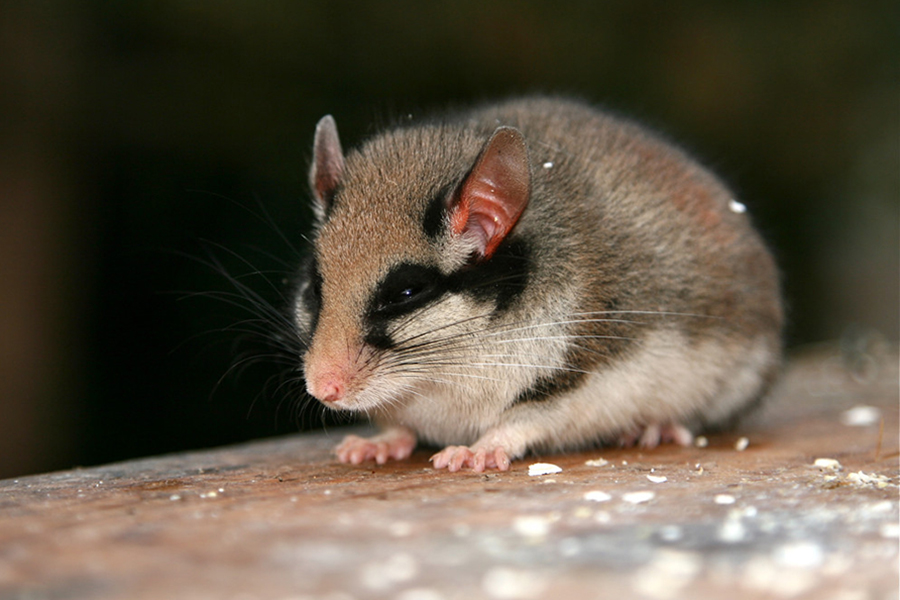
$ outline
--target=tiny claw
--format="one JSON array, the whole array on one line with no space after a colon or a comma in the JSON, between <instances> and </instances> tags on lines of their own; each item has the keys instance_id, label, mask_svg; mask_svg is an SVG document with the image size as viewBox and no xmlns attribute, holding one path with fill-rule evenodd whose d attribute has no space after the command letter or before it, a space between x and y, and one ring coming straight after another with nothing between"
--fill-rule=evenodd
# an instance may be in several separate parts
<instances>
[{"instance_id":1,"label":"tiny claw","mask_svg":"<svg viewBox=\"0 0 900 600\"><path fill-rule=\"evenodd\" d=\"M497 448L494 452L494 460L496 468L501 471L508 471L510 467L511 462L506 452L503 448Z\"/></svg>"},{"instance_id":2,"label":"tiny claw","mask_svg":"<svg viewBox=\"0 0 900 600\"><path fill-rule=\"evenodd\" d=\"M484 450L478 450L474 455L472 467L473 471L477 473L481 473L484 472L487 458Z\"/></svg>"}]
</instances>

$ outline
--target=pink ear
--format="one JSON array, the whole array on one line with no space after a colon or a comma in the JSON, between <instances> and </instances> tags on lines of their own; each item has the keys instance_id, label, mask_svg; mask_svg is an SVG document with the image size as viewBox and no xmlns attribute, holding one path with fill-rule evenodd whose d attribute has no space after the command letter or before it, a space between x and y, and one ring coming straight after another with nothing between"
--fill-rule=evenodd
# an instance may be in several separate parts
<instances>
[{"instance_id":1,"label":"pink ear","mask_svg":"<svg viewBox=\"0 0 900 600\"><path fill-rule=\"evenodd\" d=\"M530 175L526 145L523 136L517 129L510 127L499 127L493 133L450 205L450 227L453 235L470 237L477 241L477 252L481 260L488 260L516 223L528 202L530 191Z\"/></svg>"},{"instance_id":2,"label":"pink ear","mask_svg":"<svg viewBox=\"0 0 900 600\"><path fill-rule=\"evenodd\" d=\"M311 187L315 198L320 208L324 210L330 202L343 172L344 164L344 159L335 121L331 115L326 115L320 119L316 127L314 141L314 157L309 177Z\"/></svg>"}]
</instances>

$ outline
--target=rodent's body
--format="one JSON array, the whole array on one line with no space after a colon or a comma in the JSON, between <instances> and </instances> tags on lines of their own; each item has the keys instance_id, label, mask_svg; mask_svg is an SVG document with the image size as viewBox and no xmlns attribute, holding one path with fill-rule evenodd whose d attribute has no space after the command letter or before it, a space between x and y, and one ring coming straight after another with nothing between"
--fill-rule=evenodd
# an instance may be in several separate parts
<instances>
[{"instance_id":1,"label":"rodent's body","mask_svg":"<svg viewBox=\"0 0 900 600\"><path fill-rule=\"evenodd\" d=\"M352 438L338 451L343 461L407 456L416 438L448 448L435 456L435 466L500 467L529 450L564 450L600 442L640 442L650 446L668 438L685 443L696 430L723 425L766 392L780 366L782 313L776 268L763 243L727 187L683 153L630 122L619 120L579 103L537 97L493 105L421 124L409 123L375 137L343 158L333 121L324 118L317 130L315 162L311 176L320 216L309 274L298 295L297 322L310 341L305 364L308 391L332 408L364 411L387 430L379 442Z\"/></svg>"}]
</instances>

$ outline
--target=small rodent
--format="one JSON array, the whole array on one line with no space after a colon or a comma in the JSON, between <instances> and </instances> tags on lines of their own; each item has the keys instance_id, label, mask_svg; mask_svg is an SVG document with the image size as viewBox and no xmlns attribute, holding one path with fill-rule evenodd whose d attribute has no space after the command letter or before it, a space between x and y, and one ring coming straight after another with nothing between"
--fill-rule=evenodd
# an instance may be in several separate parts
<instances>
[{"instance_id":1,"label":"small rodent","mask_svg":"<svg viewBox=\"0 0 900 600\"><path fill-rule=\"evenodd\" d=\"M383 430L372 439L348 436L336 449L339 460L350 463L407 458L419 441L445 448L431 457L435 468L506 469L529 451L564 451L601 443L652 447L661 442L690 443L695 432L728 424L765 394L780 370L783 313L776 265L740 204L717 178L683 152L641 127L576 101L541 97L513 100L399 125L378 134L344 156L333 117L325 115L316 126L310 181L317 212L312 254L303 270L293 314L304 347L303 368L308 392L329 408L364 413Z\"/></svg>"}]
</instances>

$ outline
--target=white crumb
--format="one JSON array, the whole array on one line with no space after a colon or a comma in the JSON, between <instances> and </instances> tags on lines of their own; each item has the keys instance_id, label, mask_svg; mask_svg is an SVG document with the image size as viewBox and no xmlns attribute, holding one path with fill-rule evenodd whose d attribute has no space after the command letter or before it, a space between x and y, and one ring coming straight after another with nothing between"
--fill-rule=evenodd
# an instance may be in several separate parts
<instances>
[{"instance_id":1,"label":"white crumb","mask_svg":"<svg viewBox=\"0 0 900 600\"><path fill-rule=\"evenodd\" d=\"M883 523L880 528L880 535L885 538L891 538L893 539L900 538L900 524L896 523Z\"/></svg>"},{"instance_id":2,"label":"white crumb","mask_svg":"<svg viewBox=\"0 0 900 600\"><path fill-rule=\"evenodd\" d=\"M841 414L841 421L844 425L851 426L870 426L878 423L881 417L881 411L876 407L860 405L845 411Z\"/></svg>"},{"instance_id":3,"label":"white crumb","mask_svg":"<svg viewBox=\"0 0 900 600\"><path fill-rule=\"evenodd\" d=\"M665 476L661 476L647 475L647 479L653 483L663 483L667 481L667 477Z\"/></svg>"},{"instance_id":4,"label":"white crumb","mask_svg":"<svg viewBox=\"0 0 900 600\"><path fill-rule=\"evenodd\" d=\"M727 494L719 494L714 497L714 503L721 505L729 505L734 504L736 500L734 496Z\"/></svg>"},{"instance_id":5,"label":"white crumb","mask_svg":"<svg viewBox=\"0 0 900 600\"><path fill-rule=\"evenodd\" d=\"M814 466L821 469L826 470L838 471L842 469L842 465L837 460L829 458L817 458L814 462Z\"/></svg>"},{"instance_id":6,"label":"white crumb","mask_svg":"<svg viewBox=\"0 0 900 600\"><path fill-rule=\"evenodd\" d=\"M861 471L853 473L850 473L846 476L847 480L859 486L870 485L883 489L889 484L889 480L886 476L874 474L867 474Z\"/></svg>"},{"instance_id":7,"label":"white crumb","mask_svg":"<svg viewBox=\"0 0 900 600\"><path fill-rule=\"evenodd\" d=\"M655 493L651 491L641 491L637 492L633 492L624 494L621 498L626 502L634 504L638 504L647 502L651 500L655 497Z\"/></svg>"},{"instance_id":8,"label":"white crumb","mask_svg":"<svg viewBox=\"0 0 900 600\"><path fill-rule=\"evenodd\" d=\"M704 448L708 446L708 439L704 436L700 435L702 436L697 436L694 440L694 445L699 448Z\"/></svg>"},{"instance_id":9,"label":"white crumb","mask_svg":"<svg viewBox=\"0 0 900 600\"><path fill-rule=\"evenodd\" d=\"M548 162L544 162L542 166L543 166L544 169L551 169L554 165L554 163L550 161L546 161Z\"/></svg>"},{"instance_id":10,"label":"white crumb","mask_svg":"<svg viewBox=\"0 0 900 600\"><path fill-rule=\"evenodd\" d=\"M529 465L528 470L529 476L539 476L558 473L562 472L562 468L554 464L546 463L536 463Z\"/></svg>"},{"instance_id":11,"label":"white crumb","mask_svg":"<svg viewBox=\"0 0 900 600\"><path fill-rule=\"evenodd\" d=\"M550 532L551 519L544 516L533 515L521 516L516 518L513 523L513 529L520 535L527 538L541 538L546 536Z\"/></svg>"},{"instance_id":12,"label":"white crumb","mask_svg":"<svg viewBox=\"0 0 900 600\"><path fill-rule=\"evenodd\" d=\"M738 451L744 451L749 445L749 439L746 437L740 437L736 442L734 447Z\"/></svg>"},{"instance_id":13,"label":"white crumb","mask_svg":"<svg viewBox=\"0 0 900 600\"><path fill-rule=\"evenodd\" d=\"M605 502L611 500L612 496L605 492L597 490L593 490L585 493L583 497L586 501L601 502Z\"/></svg>"},{"instance_id":14,"label":"white crumb","mask_svg":"<svg viewBox=\"0 0 900 600\"><path fill-rule=\"evenodd\" d=\"M747 533L746 529L740 520L729 518L720 525L717 533L719 540L728 543L737 543L745 540Z\"/></svg>"},{"instance_id":15,"label":"white crumb","mask_svg":"<svg viewBox=\"0 0 900 600\"><path fill-rule=\"evenodd\" d=\"M812 542L806 541L799 541L784 544L776 548L773 553L773 558L776 563L787 567L806 568L812 568L820 566L824 559L824 552L821 546Z\"/></svg>"},{"instance_id":16,"label":"white crumb","mask_svg":"<svg viewBox=\"0 0 900 600\"><path fill-rule=\"evenodd\" d=\"M594 459L586 461L585 464L586 466L595 467L600 467L605 466L609 464L607 460L602 458L597 458L599 459Z\"/></svg>"},{"instance_id":17,"label":"white crumb","mask_svg":"<svg viewBox=\"0 0 900 600\"><path fill-rule=\"evenodd\" d=\"M747 206L740 202L735 199L731 199L729 203L729 209L733 212L739 214L747 212Z\"/></svg>"}]
</instances>

